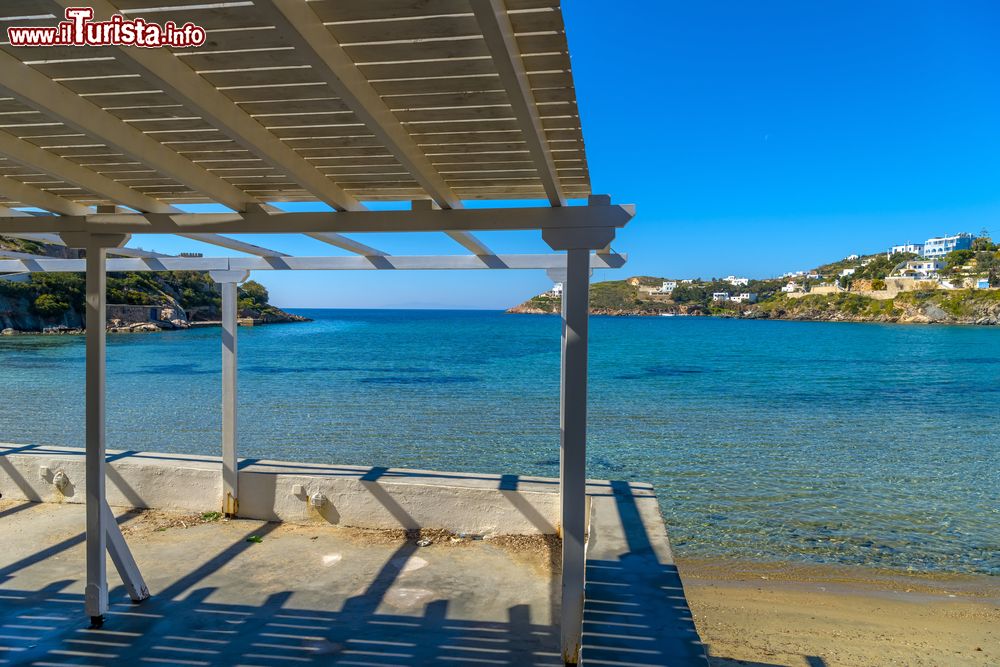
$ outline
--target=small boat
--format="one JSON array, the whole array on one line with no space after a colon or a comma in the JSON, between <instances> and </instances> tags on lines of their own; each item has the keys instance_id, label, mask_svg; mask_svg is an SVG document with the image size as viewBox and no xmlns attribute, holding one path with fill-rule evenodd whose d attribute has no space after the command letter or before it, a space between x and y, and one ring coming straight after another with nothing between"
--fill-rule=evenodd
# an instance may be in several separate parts
<instances>
[{"instance_id":1,"label":"small boat","mask_svg":"<svg viewBox=\"0 0 1000 667\"><path fill-rule=\"evenodd\" d=\"M677 315L674 313L660 313L659 316L664 317L673 317Z\"/></svg>"}]
</instances>

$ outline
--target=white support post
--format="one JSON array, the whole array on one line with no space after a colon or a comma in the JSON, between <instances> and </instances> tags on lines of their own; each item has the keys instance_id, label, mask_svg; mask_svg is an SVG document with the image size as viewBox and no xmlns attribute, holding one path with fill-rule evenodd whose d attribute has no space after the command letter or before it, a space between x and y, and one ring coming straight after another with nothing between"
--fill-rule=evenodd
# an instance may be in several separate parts
<instances>
[{"instance_id":1,"label":"white support post","mask_svg":"<svg viewBox=\"0 0 1000 667\"><path fill-rule=\"evenodd\" d=\"M562 545L561 646L564 663L576 665L580 662L585 586L586 511L586 458L589 302L590 250L606 247L614 237L614 228L591 228L587 229L545 230L542 237L554 250L567 250L567 261L562 299L562 348L560 394L560 500ZM604 199L592 200L592 205L604 204Z\"/></svg>"},{"instance_id":2,"label":"white support post","mask_svg":"<svg viewBox=\"0 0 1000 667\"><path fill-rule=\"evenodd\" d=\"M237 441L237 320L238 284L247 280L249 276L248 271L212 271L209 276L221 286L222 298L222 492L222 512L228 516L238 515L238 462L236 445Z\"/></svg>"},{"instance_id":3,"label":"white support post","mask_svg":"<svg viewBox=\"0 0 1000 667\"><path fill-rule=\"evenodd\" d=\"M108 590L106 566L107 518L103 508L106 501L105 401L106 395L106 248L92 243L86 247L86 443L86 552L87 582L85 590L85 610L94 625L100 625L108 607Z\"/></svg>"},{"instance_id":4,"label":"white support post","mask_svg":"<svg viewBox=\"0 0 1000 667\"><path fill-rule=\"evenodd\" d=\"M86 249L86 412L86 566L85 609L93 627L100 627L108 608L108 590L106 560L109 533L113 531L121 537L117 524L106 506L106 464L105 419L106 379L106 271L107 249L122 246L128 239L128 235L94 234L64 234L63 239L68 246ZM119 557L128 550L123 539L115 547ZM123 573L127 585L137 583ZM139 583L139 590L145 589L144 583Z\"/></svg>"},{"instance_id":5,"label":"white support post","mask_svg":"<svg viewBox=\"0 0 1000 667\"><path fill-rule=\"evenodd\" d=\"M560 507L563 544L562 563L562 616L561 631L563 658L566 663L576 664L578 660L583 618L585 555L586 422L587 418L587 351L589 286L589 251L585 249L569 249L567 259L567 272L562 301L562 355L561 386Z\"/></svg>"}]
</instances>

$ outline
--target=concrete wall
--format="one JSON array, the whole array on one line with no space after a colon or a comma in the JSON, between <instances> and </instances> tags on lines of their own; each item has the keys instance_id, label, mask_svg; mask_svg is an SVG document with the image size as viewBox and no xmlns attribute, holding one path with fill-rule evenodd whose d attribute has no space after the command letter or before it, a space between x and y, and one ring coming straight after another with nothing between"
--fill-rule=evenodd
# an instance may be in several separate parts
<instances>
[{"instance_id":1,"label":"concrete wall","mask_svg":"<svg viewBox=\"0 0 1000 667\"><path fill-rule=\"evenodd\" d=\"M456 532L482 535L557 533L559 510L558 480L510 475L500 475L244 460L239 473L239 517L298 523L325 523L366 528L440 528ZM221 510L221 463L220 458L146 452L108 451L107 495L111 506L198 512ZM0 444L0 493L4 499L76 503L85 502L83 449ZM588 493L607 493L611 483L591 480ZM328 500L317 507L313 502L320 493ZM56 485L57 478L65 483L61 491ZM651 490L651 485L632 485Z\"/></svg>"}]
</instances>

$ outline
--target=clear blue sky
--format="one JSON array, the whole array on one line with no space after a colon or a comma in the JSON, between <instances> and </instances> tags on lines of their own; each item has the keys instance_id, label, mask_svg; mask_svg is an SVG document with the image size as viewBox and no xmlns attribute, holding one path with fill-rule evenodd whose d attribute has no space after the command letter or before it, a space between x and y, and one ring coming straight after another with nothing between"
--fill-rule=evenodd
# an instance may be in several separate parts
<instances>
[{"instance_id":1,"label":"clear blue sky","mask_svg":"<svg viewBox=\"0 0 1000 667\"><path fill-rule=\"evenodd\" d=\"M639 274L705 278L733 273L761 277L815 266L850 254L879 251L891 244L959 231L1000 233L1000 4L994 0L805 2L801 0L604 2L577 0L564 7L594 192L611 194L616 202L637 204L638 214L613 245L631 258L625 270L595 274L594 281ZM270 288L273 302L288 307L506 307L549 287L542 272L374 272L259 273L254 276ZM463 251L442 235L399 236L366 235L362 240L399 255ZM483 237L502 252L545 252L538 234L488 234ZM337 250L300 237L246 238L296 254L329 254ZM142 239L143 245L167 251L195 248L185 242L158 237Z\"/></svg>"}]
</instances>

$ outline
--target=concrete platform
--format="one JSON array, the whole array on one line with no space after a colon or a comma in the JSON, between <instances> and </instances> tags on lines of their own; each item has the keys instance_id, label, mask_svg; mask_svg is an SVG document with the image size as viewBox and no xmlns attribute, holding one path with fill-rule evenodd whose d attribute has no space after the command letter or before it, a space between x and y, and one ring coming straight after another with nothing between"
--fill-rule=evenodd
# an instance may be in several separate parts
<instances>
[{"instance_id":1,"label":"concrete platform","mask_svg":"<svg viewBox=\"0 0 1000 667\"><path fill-rule=\"evenodd\" d=\"M438 529L432 545L420 547L404 519L393 529L351 527L331 522L277 523L247 519L205 522L188 510L155 510L145 513L116 509L119 522L153 596L137 606L129 602L109 562L112 607L102 630L88 630L83 608L84 548L84 506L70 496L59 503L41 503L7 495L0 503L0 665L154 665L434 665L439 664L560 665L558 539L538 531L555 489L548 479L515 484L508 475L456 481L457 473L427 473L387 474L362 486L361 492L412 509L430 500L411 501L410 485L424 486L429 475L448 480L445 496L489 489L493 500L532 520L533 535L455 541ZM582 658L585 665L707 665L703 648L694 627L653 491L649 485L596 481L587 488L590 512ZM21 452L0 452L0 485L23 492L33 486ZM67 453L46 452L55 464ZM538 494L526 505L520 493Z\"/></svg>"},{"instance_id":2,"label":"concrete platform","mask_svg":"<svg viewBox=\"0 0 1000 667\"><path fill-rule=\"evenodd\" d=\"M148 521L141 514L119 513L119 520L154 597L136 606L128 600L109 561L112 606L102 630L88 630L82 604L84 556L83 543L84 506L7 502L0 511L5 546L0 556L0 665L86 664L269 665L310 664L377 665L404 664L561 664L552 600L558 593L545 547L521 554L488 541L449 542L419 548L415 541L353 529L307 527L247 520L194 524L198 517L186 517L193 527L163 527L179 519ZM263 539L258 543L246 541L252 535Z\"/></svg>"}]
</instances>

